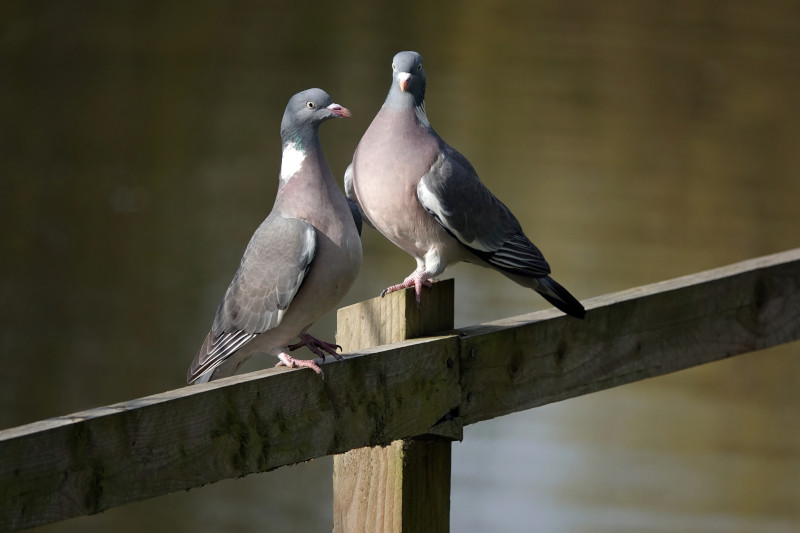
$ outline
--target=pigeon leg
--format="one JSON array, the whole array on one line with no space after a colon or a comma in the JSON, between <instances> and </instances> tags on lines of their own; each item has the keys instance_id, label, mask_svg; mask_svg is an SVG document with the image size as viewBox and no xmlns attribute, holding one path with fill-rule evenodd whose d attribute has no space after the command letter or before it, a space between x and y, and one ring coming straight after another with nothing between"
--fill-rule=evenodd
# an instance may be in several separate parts
<instances>
[{"instance_id":1,"label":"pigeon leg","mask_svg":"<svg viewBox=\"0 0 800 533\"><path fill-rule=\"evenodd\" d=\"M342 350L341 346L323 341L307 333L299 334L300 342L288 346L289 351L293 351L304 346L321 358L324 364L326 354L332 355L336 359L340 361L344 359L336 350Z\"/></svg>"},{"instance_id":2,"label":"pigeon leg","mask_svg":"<svg viewBox=\"0 0 800 533\"><path fill-rule=\"evenodd\" d=\"M304 367L312 369L318 374L322 375L322 371L316 363L312 360L295 359L283 351L278 354L279 362L274 366L286 366L290 368Z\"/></svg>"},{"instance_id":3,"label":"pigeon leg","mask_svg":"<svg viewBox=\"0 0 800 533\"><path fill-rule=\"evenodd\" d=\"M381 292L381 296L407 288L414 287L415 289L415 299L418 306L419 306L421 299L421 292L422 286L431 287L434 281L430 278L430 273L426 271L415 271L405 279L402 283L388 287Z\"/></svg>"}]
</instances>

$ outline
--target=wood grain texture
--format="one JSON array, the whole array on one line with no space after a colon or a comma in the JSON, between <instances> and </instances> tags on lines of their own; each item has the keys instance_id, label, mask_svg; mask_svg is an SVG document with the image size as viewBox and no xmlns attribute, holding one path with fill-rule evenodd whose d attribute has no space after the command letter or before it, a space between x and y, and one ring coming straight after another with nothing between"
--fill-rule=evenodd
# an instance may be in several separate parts
<instances>
[{"instance_id":1,"label":"wood grain texture","mask_svg":"<svg viewBox=\"0 0 800 533\"><path fill-rule=\"evenodd\" d=\"M325 379L306 369L269 369L62 417L0 432L0 531L12 531L100 511L126 503L236 477L368 445L388 444L397 439L425 433L460 401L457 370L451 363L458 358L456 337L404 342L380 353L365 352L323 366Z\"/></svg>"},{"instance_id":2,"label":"wood grain texture","mask_svg":"<svg viewBox=\"0 0 800 533\"><path fill-rule=\"evenodd\" d=\"M652 377L795 340L800 339L800 253L798 249L585 301L588 316L583 322L550 310L460 330L461 339L462 415L464 425Z\"/></svg>"},{"instance_id":3,"label":"wood grain texture","mask_svg":"<svg viewBox=\"0 0 800 533\"><path fill-rule=\"evenodd\" d=\"M447 440L430 440L409 439L395 441L384 447L368 448L369 453L357 450L336 456L334 472L335 508L334 531L351 532L380 532L395 531L424 533L429 532L448 531L449 517L451 462L451 442Z\"/></svg>"},{"instance_id":4,"label":"wood grain texture","mask_svg":"<svg viewBox=\"0 0 800 533\"><path fill-rule=\"evenodd\" d=\"M407 289L372 299L339 309L337 316L337 343L342 346L345 352L353 352L372 347L389 344L451 330L453 326L454 306L454 282L452 278L435 283L432 288L423 287L421 306L417 306L411 289Z\"/></svg>"},{"instance_id":5,"label":"wood grain texture","mask_svg":"<svg viewBox=\"0 0 800 533\"><path fill-rule=\"evenodd\" d=\"M448 425L456 439L463 425L791 341L800 339L800 253L798 249L586 301L588 316L583 322L551 310L458 330L455 334L364 349L340 362L324 364L325 380L305 369L269 369L0 431L0 531L12 531L107 509L118 505L365 446L386 445L398 439L434 433ZM397 305L389 297L369 305ZM414 320L399 329L412 330Z\"/></svg>"},{"instance_id":6,"label":"wood grain texture","mask_svg":"<svg viewBox=\"0 0 800 533\"><path fill-rule=\"evenodd\" d=\"M334 457L334 532L425 532L436 533L449 531L451 439L428 436L423 439L398 440L389 445L357 449ZM341 309L337 317L337 341L346 352L452 329L454 313L454 281L450 279L435 284L423 292L420 307L416 305L413 290L407 289ZM461 440L462 428L459 421L443 420L433 433ZM451 361L453 368L457 368L457 357Z\"/></svg>"}]
</instances>

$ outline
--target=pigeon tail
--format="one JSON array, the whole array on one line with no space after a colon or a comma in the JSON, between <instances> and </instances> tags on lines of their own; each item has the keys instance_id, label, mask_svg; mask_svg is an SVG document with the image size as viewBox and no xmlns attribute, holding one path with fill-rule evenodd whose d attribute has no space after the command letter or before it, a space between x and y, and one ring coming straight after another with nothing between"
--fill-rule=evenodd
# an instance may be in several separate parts
<instances>
[{"instance_id":1,"label":"pigeon tail","mask_svg":"<svg viewBox=\"0 0 800 533\"><path fill-rule=\"evenodd\" d=\"M536 278L537 284L533 287L539 294L556 307L565 313L571 316L582 319L586 316L586 312L582 304L562 286L549 276L540 278Z\"/></svg>"},{"instance_id":2,"label":"pigeon tail","mask_svg":"<svg viewBox=\"0 0 800 533\"><path fill-rule=\"evenodd\" d=\"M208 383L211 379L213 375L214 371L212 370L211 370L199 376L199 377L192 381L188 382L190 384L197 384Z\"/></svg>"}]
</instances>

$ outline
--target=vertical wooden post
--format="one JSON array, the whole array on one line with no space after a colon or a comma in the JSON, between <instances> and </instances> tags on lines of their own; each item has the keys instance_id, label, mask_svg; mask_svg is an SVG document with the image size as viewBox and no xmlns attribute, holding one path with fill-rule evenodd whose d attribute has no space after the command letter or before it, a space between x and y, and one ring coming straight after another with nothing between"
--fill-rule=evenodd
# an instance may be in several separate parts
<instances>
[{"instance_id":1,"label":"vertical wooden post","mask_svg":"<svg viewBox=\"0 0 800 533\"><path fill-rule=\"evenodd\" d=\"M389 446L357 449L334 457L334 533L377 532L409 533L414 532L444 533L449 531L451 442L448 438L432 438L394 441ZM347 352L433 334L453 328L454 302L453 279L434 283L432 289L423 289L421 305L417 307L412 289L404 290L340 309L337 316L337 342Z\"/></svg>"}]
</instances>

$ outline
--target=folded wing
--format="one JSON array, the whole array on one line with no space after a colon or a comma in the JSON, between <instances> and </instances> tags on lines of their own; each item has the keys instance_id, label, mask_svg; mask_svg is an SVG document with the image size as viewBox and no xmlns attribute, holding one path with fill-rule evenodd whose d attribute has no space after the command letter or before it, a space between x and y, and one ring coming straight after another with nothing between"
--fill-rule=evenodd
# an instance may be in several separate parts
<instances>
[{"instance_id":1,"label":"folded wing","mask_svg":"<svg viewBox=\"0 0 800 533\"><path fill-rule=\"evenodd\" d=\"M417 197L424 207L448 233L477 256L499 270L525 277L542 277L550 274L550 268L539 249L527 238L514 214L485 187L466 158L443 142L441 152L428 173L423 176L417 187Z\"/></svg>"},{"instance_id":2,"label":"folded wing","mask_svg":"<svg viewBox=\"0 0 800 533\"><path fill-rule=\"evenodd\" d=\"M258 335L277 326L300 288L314 258L316 247L316 232L312 225L303 220L271 214L256 231L246 249L237 272L218 307L212 328L189 369L187 381L191 383L218 367L235 352Z\"/></svg>"}]
</instances>

